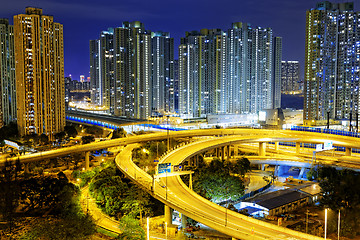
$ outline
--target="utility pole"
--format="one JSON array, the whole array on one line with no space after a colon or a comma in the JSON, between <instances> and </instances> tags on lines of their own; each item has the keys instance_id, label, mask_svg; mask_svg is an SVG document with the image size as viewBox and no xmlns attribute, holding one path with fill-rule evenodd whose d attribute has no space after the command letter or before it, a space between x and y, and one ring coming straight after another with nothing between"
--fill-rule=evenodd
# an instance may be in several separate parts
<instances>
[{"instance_id":1,"label":"utility pole","mask_svg":"<svg viewBox=\"0 0 360 240\"><path fill-rule=\"evenodd\" d=\"M309 211L307 208L306 213L306 235L308 232L308 217Z\"/></svg>"},{"instance_id":2,"label":"utility pole","mask_svg":"<svg viewBox=\"0 0 360 240\"><path fill-rule=\"evenodd\" d=\"M350 112L349 126L349 130L351 133L352 129L352 112Z\"/></svg>"},{"instance_id":3,"label":"utility pole","mask_svg":"<svg viewBox=\"0 0 360 240\"><path fill-rule=\"evenodd\" d=\"M330 111L328 111L327 114L327 129L329 129L330 121L329 117L330 119Z\"/></svg>"}]
</instances>

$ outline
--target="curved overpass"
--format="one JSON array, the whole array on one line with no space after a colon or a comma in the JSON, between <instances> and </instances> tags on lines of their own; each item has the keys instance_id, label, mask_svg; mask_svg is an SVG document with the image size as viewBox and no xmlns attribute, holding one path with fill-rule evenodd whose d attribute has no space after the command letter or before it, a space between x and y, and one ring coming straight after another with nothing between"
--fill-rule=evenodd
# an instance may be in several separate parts
<instances>
[{"instance_id":1,"label":"curved overpass","mask_svg":"<svg viewBox=\"0 0 360 240\"><path fill-rule=\"evenodd\" d=\"M229 211L222 207L200 196L188 188L182 181L179 176L171 176L164 180L157 182L151 182L154 180L150 176L135 165L131 160L131 152L132 146L128 146L121 155L116 158L116 162L119 168L127 175L142 185L158 199L167 205L193 219L221 232L238 239L322 239L317 237L281 227L245 216L235 212ZM233 144L264 141L261 138L232 136L218 139L214 139L197 142L181 147L171 152L163 158L162 163L179 164L189 158L212 148Z\"/></svg>"},{"instance_id":2,"label":"curved overpass","mask_svg":"<svg viewBox=\"0 0 360 240\"><path fill-rule=\"evenodd\" d=\"M313 236L283 228L244 216L235 212L227 211L223 208L201 197L185 186L178 176L174 176L168 177L158 183L154 183L151 177L136 166L129 160L118 163L120 168L128 175L147 189L152 192L154 196L162 201L167 205L204 224L226 234L239 239L321 239ZM192 143L181 147L171 152L162 158L161 162L166 163L178 164L190 157L198 154L212 148L234 144L254 142L274 142L278 141L283 142L289 141L293 142L322 143L326 140L332 139L334 145L350 148L358 148L360 145L360 139L339 136L302 132L264 130L242 129L212 129L210 130L197 130L177 132L170 133L170 137L218 136L231 135L235 135ZM156 133L87 144L16 157L8 160L14 161L18 159L23 163L37 161L47 158L59 157L72 153L82 151L92 151L117 146L153 140L159 140L166 139L168 135L165 133ZM341 157L337 159L339 166L341 163ZM358 158L353 158L354 162L358 163ZM126 151L131 152L126 147Z\"/></svg>"},{"instance_id":3,"label":"curved overpass","mask_svg":"<svg viewBox=\"0 0 360 240\"><path fill-rule=\"evenodd\" d=\"M173 132L169 132L169 138L182 138L202 136L226 136L233 135L250 136L257 139L256 142L293 142L316 143L323 143L327 140L332 140L334 146L339 146L349 148L360 148L360 138L345 137L336 135L302 132L297 132L286 130L282 130L278 131L272 130L242 129L203 129L201 130L193 130ZM13 161L20 160L21 163L26 163L39 161L46 159L65 156L72 153L92 151L135 143L156 140L165 140L168 136L166 132L158 132L144 135L140 135L91 143L82 145L78 145L57 149L9 158L6 159L9 161ZM358 158L352 158L346 157L347 161L351 161L354 163L358 162ZM342 161L345 157L336 159L338 165L341 166ZM3 160L0 165L4 163Z\"/></svg>"}]
</instances>

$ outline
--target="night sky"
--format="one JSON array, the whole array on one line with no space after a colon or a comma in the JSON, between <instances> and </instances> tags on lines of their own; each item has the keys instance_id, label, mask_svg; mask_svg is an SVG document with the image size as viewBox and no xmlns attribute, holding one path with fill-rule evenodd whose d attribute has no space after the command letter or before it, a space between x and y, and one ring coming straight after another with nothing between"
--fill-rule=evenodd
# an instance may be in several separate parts
<instances>
[{"instance_id":1,"label":"night sky","mask_svg":"<svg viewBox=\"0 0 360 240\"><path fill-rule=\"evenodd\" d=\"M283 37L283 60L300 60L303 73L305 38L305 22L306 10L314 7L318 1L314 0L182 0L178 1L170 0L105 0L101 1L97 0L8 0L4 0L0 8L0 18L9 18L12 25L13 15L25 13L25 7L30 6L42 8L45 15L54 15L54 21L64 25L65 76L72 74L73 79L79 79L79 75L89 76L89 40L98 38L101 31L111 27L120 27L123 21L133 21L138 20L143 22L147 30L169 32L175 40L175 48L180 43L180 37L184 37L185 31L199 30L203 28L219 28L223 30L230 28L232 22L247 22L254 26L269 27L273 29L275 35ZM360 2L355 0L355 10L359 12ZM175 49L175 57L177 60L177 49Z\"/></svg>"}]
</instances>

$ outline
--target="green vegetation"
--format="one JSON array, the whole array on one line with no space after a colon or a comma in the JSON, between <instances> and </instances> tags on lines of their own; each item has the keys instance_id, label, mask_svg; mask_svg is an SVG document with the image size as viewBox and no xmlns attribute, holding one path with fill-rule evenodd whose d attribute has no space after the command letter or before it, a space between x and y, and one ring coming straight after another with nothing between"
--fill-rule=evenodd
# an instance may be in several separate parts
<instances>
[{"instance_id":1,"label":"green vegetation","mask_svg":"<svg viewBox=\"0 0 360 240\"><path fill-rule=\"evenodd\" d=\"M120 221L120 228L122 231L122 232L117 238L117 239L128 240L145 240L145 233L144 229L140 226L139 221L132 216L130 215L125 215Z\"/></svg>"},{"instance_id":2,"label":"green vegetation","mask_svg":"<svg viewBox=\"0 0 360 240\"><path fill-rule=\"evenodd\" d=\"M7 163L5 168L3 168L0 177L0 197L1 213L3 220L7 222L9 235L13 236L13 229L20 227L16 223L18 218L31 216L37 218L37 223L31 225L29 229L14 236L17 239L88 239L88 236L95 232L95 226L91 219L82 213L79 203L79 188L70 182L66 176L61 172L56 175L47 175L47 176L32 174L26 174L22 172L19 164L12 165Z\"/></svg>"},{"instance_id":3,"label":"green vegetation","mask_svg":"<svg viewBox=\"0 0 360 240\"><path fill-rule=\"evenodd\" d=\"M144 216L152 216L154 212L158 212L163 210L163 205L137 186L133 184L118 170L113 162L106 165L102 170L95 173L89 185L89 189L101 209L107 214L114 217L120 221L124 216L130 216L133 218L139 218L141 222Z\"/></svg>"},{"instance_id":4,"label":"green vegetation","mask_svg":"<svg viewBox=\"0 0 360 240\"><path fill-rule=\"evenodd\" d=\"M114 130L112 134L112 139L121 138L126 137L127 132L122 128L117 128L119 129Z\"/></svg>"},{"instance_id":5,"label":"green vegetation","mask_svg":"<svg viewBox=\"0 0 360 240\"><path fill-rule=\"evenodd\" d=\"M83 144L87 144L95 141L95 140L94 136L83 136L81 139L81 140Z\"/></svg>"},{"instance_id":6,"label":"green vegetation","mask_svg":"<svg viewBox=\"0 0 360 240\"><path fill-rule=\"evenodd\" d=\"M78 132L75 126L73 125L66 125L64 129L65 133L69 136L67 137L71 137L75 138L78 134Z\"/></svg>"},{"instance_id":7,"label":"green vegetation","mask_svg":"<svg viewBox=\"0 0 360 240\"><path fill-rule=\"evenodd\" d=\"M218 202L230 199L235 200L241 197L244 193L245 188L244 183L244 176L250 169L250 163L248 159L244 158L240 158L233 162L227 161L222 161L215 157L211 162L207 164L201 159L197 167L185 166L186 170L193 170L195 173L193 179L193 185L194 191L210 200L214 202ZM186 182L190 181L188 176L183 176L184 181Z\"/></svg>"},{"instance_id":8,"label":"green vegetation","mask_svg":"<svg viewBox=\"0 0 360 240\"><path fill-rule=\"evenodd\" d=\"M318 178L323 196L320 200L321 205L334 211L333 217L329 217L329 233L333 232L337 232L337 214L340 209L341 213L341 236L353 237L360 234L360 220L358 217L360 214L360 173L348 169L338 170L332 167L321 167L318 171Z\"/></svg>"}]
</instances>

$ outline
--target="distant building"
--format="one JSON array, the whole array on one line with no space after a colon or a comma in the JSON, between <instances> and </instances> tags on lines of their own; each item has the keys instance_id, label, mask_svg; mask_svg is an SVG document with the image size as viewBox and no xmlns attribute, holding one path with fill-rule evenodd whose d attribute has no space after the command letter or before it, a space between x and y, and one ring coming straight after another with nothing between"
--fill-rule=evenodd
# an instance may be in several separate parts
<instances>
[{"instance_id":1,"label":"distant building","mask_svg":"<svg viewBox=\"0 0 360 240\"><path fill-rule=\"evenodd\" d=\"M14 37L13 26L9 24L8 19L0 19L0 49L1 47L0 56L0 115L0 127L8 124L13 121L16 121L17 114L16 103L16 96L15 73L15 66L14 43Z\"/></svg>"},{"instance_id":2,"label":"distant building","mask_svg":"<svg viewBox=\"0 0 360 240\"><path fill-rule=\"evenodd\" d=\"M179 47L179 115L185 117L203 117L207 114L214 113L229 113L233 114L248 113L256 113L263 109L270 109L280 107L281 103L280 86L280 74L282 47L282 42L280 37L274 38L271 28L252 27L246 23L233 23L232 28L225 32L219 29L203 29L199 32L187 32Z\"/></svg>"},{"instance_id":3,"label":"distant building","mask_svg":"<svg viewBox=\"0 0 360 240\"><path fill-rule=\"evenodd\" d=\"M174 112L178 113L179 109L179 103L178 105L179 99L179 62L178 60L174 60L174 65L173 63L174 71Z\"/></svg>"},{"instance_id":4,"label":"distant building","mask_svg":"<svg viewBox=\"0 0 360 240\"><path fill-rule=\"evenodd\" d=\"M174 79L174 39L170 37L170 33L160 32L152 32L151 38L152 60L152 72L151 76L152 80L151 84L152 94L152 115L167 112L175 112Z\"/></svg>"},{"instance_id":5,"label":"distant building","mask_svg":"<svg viewBox=\"0 0 360 240\"><path fill-rule=\"evenodd\" d=\"M300 86L300 76L299 61L282 61L281 64L281 93L284 94L298 94L302 92Z\"/></svg>"},{"instance_id":6,"label":"distant building","mask_svg":"<svg viewBox=\"0 0 360 240\"><path fill-rule=\"evenodd\" d=\"M143 23L137 21L133 22L123 22L123 26L114 29L114 45L115 95L114 114L117 116L124 116L132 118L146 119L151 116L152 107L151 106L152 98L151 75L152 71L151 44L151 32L146 30L145 29Z\"/></svg>"},{"instance_id":7,"label":"distant building","mask_svg":"<svg viewBox=\"0 0 360 240\"><path fill-rule=\"evenodd\" d=\"M102 31L99 39L95 40L90 40L90 68L91 90L91 98L93 103L99 105L109 108L111 113L114 113L115 99L115 90L114 67L114 31L111 27L106 31ZM80 82L84 82L84 78L82 81L80 78Z\"/></svg>"},{"instance_id":8,"label":"distant building","mask_svg":"<svg viewBox=\"0 0 360 240\"><path fill-rule=\"evenodd\" d=\"M306 37L305 60L304 93L304 125L316 125L325 123L328 111L330 115L330 119L349 119L351 114L359 113L360 89L360 26L360 12L355 12L353 2L335 3L324 1L318 3L315 8L307 11L306 16Z\"/></svg>"},{"instance_id":9,"label":"distant building","mask_svg":"<svg viewBox=\"0 0 360 240\"><path fill-rule=\"evenodd\" d=\"M43 15L42 9L37 8L27 7L25 14L14 15L15 68L16 72L17 117L17 121L20 135L37 134L45 134L51 136L56 133L64 130L65 122L65 111L64 66L63 43L63 27L61 24L54 22L52 16Z\"/></svg>"}]
</instances>

